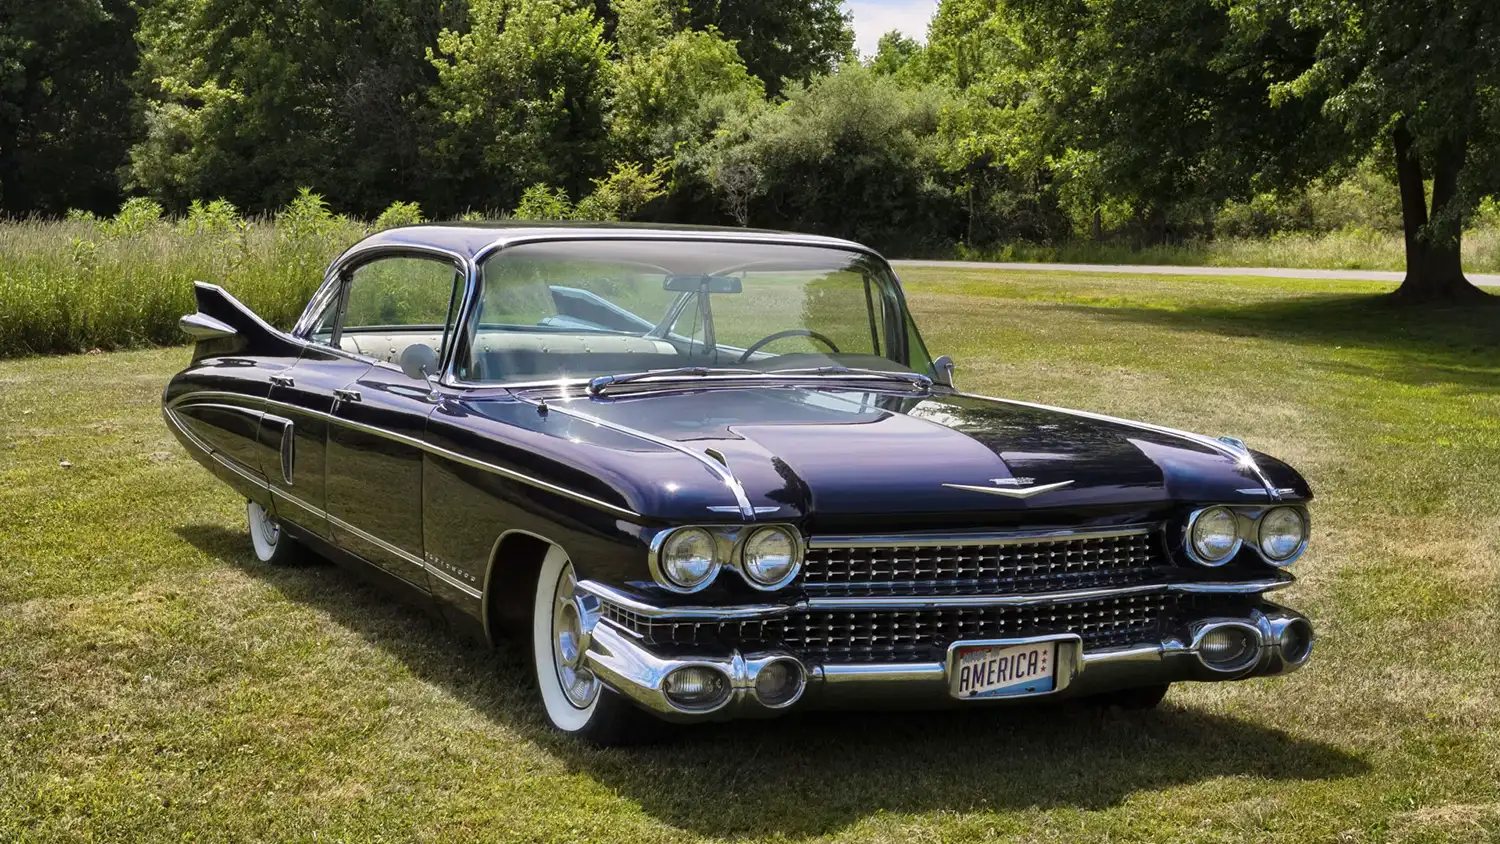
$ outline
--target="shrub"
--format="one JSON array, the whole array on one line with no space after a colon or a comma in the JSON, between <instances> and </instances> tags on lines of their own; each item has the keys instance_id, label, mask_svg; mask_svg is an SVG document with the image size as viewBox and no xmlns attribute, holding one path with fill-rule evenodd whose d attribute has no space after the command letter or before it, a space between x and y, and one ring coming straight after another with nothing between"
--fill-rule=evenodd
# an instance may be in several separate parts
<instances>
[{"instance_id":1,"label":"shrub","mask_svg":"<svg viewBox=\"0 0 1500 844\"><path fill-rule=\"evenodd\" d=\"M379 230L423 223L425 219L418 203L395 201L376 218L373 224L374 230Z\"/></svg>"}]
</instances>

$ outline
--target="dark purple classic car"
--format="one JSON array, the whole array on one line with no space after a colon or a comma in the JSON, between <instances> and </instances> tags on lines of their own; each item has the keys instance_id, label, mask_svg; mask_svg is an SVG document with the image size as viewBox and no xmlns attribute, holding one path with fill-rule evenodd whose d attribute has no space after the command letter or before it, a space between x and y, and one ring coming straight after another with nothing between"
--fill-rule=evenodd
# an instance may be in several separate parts
<instances>
[{"instance_id":1,"label":"dark purple classic car","mask_svg":"<svg viewBox=\"0 0 1500 844\"><path fill-rule=\"evenodd\" d=\"M767 232L686 228L442 225L404 227L375 234L339 256L292 332L275 330L217 286L197 285L198 312L181 321L196 342L192 362L165 390L164 416L191 454L248 500L249 534L259 559L284 564L309 552L372 571L491 642L507 632L526 644L546 714L557 729L603 743L638 740L653 722L762 717L810 707L971 707L1035 700L1086 699L1139 708L1158 704L1171 682L1233 680L1290 672L1308 661L1314 636L1307 618L1264 598L1293 582L1285 570L1307 546L1309 486L1290 466L1239 443L1083 412L963 393L954 385L951 359L929 357L891 267L872 250L844 240Z\"/></svg>"}]
</instances>

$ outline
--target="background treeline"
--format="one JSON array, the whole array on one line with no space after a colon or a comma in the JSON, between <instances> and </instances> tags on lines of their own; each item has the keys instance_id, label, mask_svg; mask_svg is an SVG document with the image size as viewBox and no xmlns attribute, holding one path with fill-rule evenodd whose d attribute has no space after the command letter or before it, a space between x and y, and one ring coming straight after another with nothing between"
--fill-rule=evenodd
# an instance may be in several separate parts
<instances>
[{"instance_id":1,"label":"background treeline","mask_svg":"<svg viewBox=\"0 0 1500 844\"><path fill-rule=\"evenodd\" d=\"M341 213L369 220L394 206L438 220L466 215L640 219L792 228L857 238L898 255L1076 256L1186 244L1188 260L1213 255L1212 243L1337 232L1336 246L1281 262L1346 262L1345 254L1403 255L1432 298L1462 293L1461 232L1496 216L1491 197L1500 181L1500 3L1475 0L941 0L924 44L892 32L863 63L853 55L851 29L836 0L74 0L6 4L0 18L0 211L14 215L113 214L127 197L150 198L172 216L220 198L247 216L275 213L308 187Z\"/></svg>"}]
</instances>

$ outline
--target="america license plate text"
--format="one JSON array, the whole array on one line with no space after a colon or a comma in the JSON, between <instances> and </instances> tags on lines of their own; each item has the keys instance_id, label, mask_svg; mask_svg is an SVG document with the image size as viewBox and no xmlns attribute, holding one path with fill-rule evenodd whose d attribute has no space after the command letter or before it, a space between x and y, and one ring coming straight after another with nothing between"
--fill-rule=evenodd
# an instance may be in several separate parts
<instances>
[{"instance_id":1,"label":"america license plate text","mask_svg":"<svg viewBox=\"0 0 1500 844\"><path fill-rule=\"evenodd\" d=\"M959 698L999 697L1037 694L1052 691L1055 683L1056 642L1008 646L959 646L949 680L952 696Z\"/></svg>"}]
</instances>

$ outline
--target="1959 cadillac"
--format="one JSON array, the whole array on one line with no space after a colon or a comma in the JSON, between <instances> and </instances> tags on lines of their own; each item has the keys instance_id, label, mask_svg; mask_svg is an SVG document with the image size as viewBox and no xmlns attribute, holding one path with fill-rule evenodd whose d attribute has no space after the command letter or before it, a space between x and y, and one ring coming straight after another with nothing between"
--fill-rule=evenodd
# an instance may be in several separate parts
<instances>
[{"instance_id":1,"label":"1959 cadillac","mask_svg":"<svg viewBox=\"0 0 1500 844\"><path fill-rule=\"evenodd\" d=\"M384 575L491 642L507 631L525 640L546 714L556 728L603 744L638 739L654 717L676 722L772 715L806 707L937 707L1083 698L1142 708L1159 703L1171 682L1232 680L1291 672L1308 661L1314 637L1308 619L1263 597L1293 582L1285 570L1307 547L1310 488L1294 469L1231 438L1217 439L1089 413L967 394L954 387L952 360L929 357L891 267L869 248L837 239L741 230L583 226L489 226L421 225L378 232L339 256L291 333L272 328L219 287L200 283L183 329L196 340L192 363L165 389L164 416L191 455L248 500L249 534L259 559L283 564L307 550Z\"/></svg>"}]
</instances>

